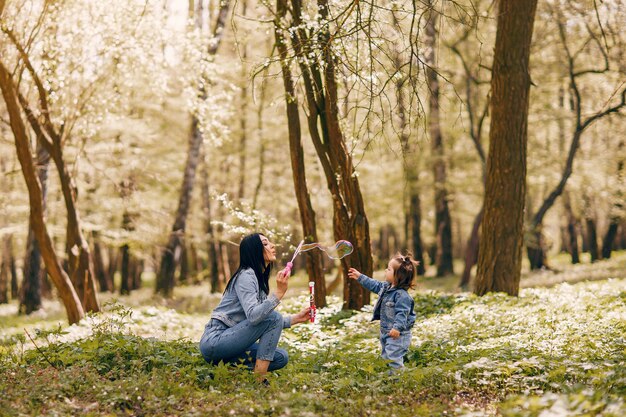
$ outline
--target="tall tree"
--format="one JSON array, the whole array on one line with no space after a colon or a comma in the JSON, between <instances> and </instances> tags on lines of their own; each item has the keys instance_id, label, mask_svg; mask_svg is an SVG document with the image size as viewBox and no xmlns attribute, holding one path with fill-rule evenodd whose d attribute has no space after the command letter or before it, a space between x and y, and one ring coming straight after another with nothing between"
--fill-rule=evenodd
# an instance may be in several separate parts
<instances>
[{"instance_id":1,"label":"tall tree","mask_svg":"<svg viewBox=\"0 0 626 417\"><path fill-rule=\"evenodd\" d=\"M403 73L404 60L399 45L399 40L394 47L394 69L399 75L395 83L397 106L397 111L399 122L398 129L402 152L403 169L405 184L405 240L410 248L415 260L419 263L416 270L419 275L424 275L426 270L423 256L424 248L421 235L421 229L422 215L419 182L420 167L416 140L411 136L409 122L410 109L408 108L405 90L405 85L416 78ZM392 17L397 36L401 37L400 23L396 15L397 11L393 9Z\"/></svg>"},{"instance_id":2,"label":"tall tree","mask_svg":"<svg viewBox=\"0 0 626 417\"><path fill-rule=\"evenodd\" d=\"M614 242L617 235L617 231L621 223L623 226L624 210L623 189L626 182L624 179L624 139L621 138L617 148L618 159L617 164L617 179L618 187L614 202L610 210L610 216L609 226L603 239L602 248L602 259L609 259L614 246Z\"/></svg>"},{"instance_id":3,"label":"tall tree","mask_svg":"<svg viewBox=\"0 0 626 417\"><path fill-rule=\"evenodd\" d=\"M66 248L71 280L78 293L85 310L90 311L99 311L100 307L97 295L93 265L93 261L88 244L81 229L81 223L76 201L77 190L64 156L64 144L71 129L66 130L66 121L70 126L73 121L65 120L57 127L53 121L50 109L49 93L32 63L27 50L21 43L11 28L3 25L2 30L16 50L21 61L32 79L39 103L40 118L36 117L28 99L15 88L17 98L36 137L50 155L56 166L67 213L66 234ZM42 18L47 11L44 7ZM15 80L10 80L13 85Z\"/></svg>"},{"instance_id":4,"label":"tall tree","mask_svg":"<svg viewBox=\"0 0 626 417\"><path fill-rule=\"evenodd\" d=\"M526 0L512 1L500 0L498 4L497 28L491 86L491 106L490 139L485 187L484 208L475 291L479 296L494 291L501 291L517 296L519 289L523 236L523 217L526 188L527 123L530 85L529 58L537 0Z\"/></svg>"},{"instance_id":5,"label":"tall tree","mask_svg":"<svg viewBox=\"0 0 626 417\"><path fill-rule=\"evenodd\" d=\"M467 42L471 33L478 27L479 13L478 9L476 13L468 16L470 20L466 25L460 37L448 46L460 61L462 69L463 96L464 106L468 121L468 132L481 164L481 180L484 191L486 157L482 142L483 128L488 115L489 103L489 93L484 99L485 94L480 90L480 86L489 82L481 80L481 65L472 63L470 56L475 54L476 45ZM471 269L478 262L479 233L485 207L481 205L474 219L469 237L467 241L464 259L464 267L458 287L465 289L469 287L471 276ZM478 62L483 59L479 55ZM476 7L481 6L476 3Z\"/></svg>"},{"instance_id":6,"label":"tall tree","mask_svg":"<svg viewBox=\"0 0 626 417\"><path fill-rule=\"evenodd\" d=\"M598 111L587 117L584 116L583 97L580 81L583 77L593 74L605 74L611 70L609 56L606 47L588 24L585 25L586 34L577 47L571 46L567 28L567 21L560 10L550 7L551 15L557 26L559 38L564 50L570 89L572 97L574 114L574 127L566 161L559 182L546 197L533 217L529 227L531 236L526 249L532 270L547 266L545 249L543 245L542 226L545 215L565 189L566 184L572 173L574 161L579 148L582 136L586 129L603 118L619 111L626 106L626 88L623 88L619 95L620 99L617 103ZM588 58L581 54L590 44L596 46L599 54L603 57L600 68L587 67ZM579 69L577 64L584 59L585 69Z\"/></svg>"},{"instance_id":7,"label":"tall tree","mask_svg":"<svg viewBox=\"0 0 626 417\"><path fill-rule=\"evenodd\" d=\"M287 8L286 0L277 0L276 20L274 24L276 43L279 54L284 88L289 136L290 156L294 185L301 220L303 236L306 243L318 242L315 211L312 206L307 183L304 159L304 151L301 136L299 106L294 79L290 68L291 64L288 55L287 40L284 36L281 21L285 19ZM322 307L326 306L326 285L322 262L322 254L318 251L309 251L307 255L306 267L308 276L315 282L315 302L317 306Z\"/></svg>"},{"instance_id":8,"label":"tall tree","mask_svg":"<svg viewBox=\"0 0 626 417\"><path fill-rule=\"evenodd\" d=\"M162 253L156 284L156 292L168 297L172 295L175 284L175 271L180 261L183 250L185 231L192 194L197 164L198 164L203 137L198 116L193 114L190 131L187 156L178 204L174 222L168 241ZM208 47L208 56L215 56L222 39L223 31L230 6L230 0L225 0L221 4L216 23L212 33L213 38ZM206 99L207 95L204 77L201 73L199 80L200 88L199 92L201 100ZM201 29L201 19L196 18L196 28Z\"/></svg>"},{"instance_id":9,"label":"tall tree","mask_svg":"<svg viewBox=\"0 0 626 417\"><path fill-rule=\"evenodd\" d=\"M63 269L54 250L52 241L45 225L42 198L42 192L32 157L26 127L22 118L17 98L18 94L13 82L12 75L0 60L0 85L9 115L11 128L14 136L17 153L28 190L30 206L30 217L36 237L40 247L46 268L52 279L67 312L68 320L70 324L76 323L84 317L84 311L80 300L68 276Z\"/></svg>"},{"instance_id":10,"label":"tall tree","mask_svg":"<svg viewBox=\"0 0 626 417\"><path fill-rule=\"evenodd\" d=\"M349 260L351 266L370 276L373 270L369 229L369 223L365 210L358 178L355 174L351 155L348 150L339 119L336 56L333 51L333 38L330 33L329 24L331 18L327 0L317 0L319 30L312 33L305 29L303 22L302 0L291 0L292 21L290 30L292 46L302 74L308 110L308 122L309 132L322 167L333 202L333 231L336 240L344 239L349 241L354 245L355 249ZM347 279L348 259L342 258L341 263L344 274L344 309L359 309L369 302L369 292L352 280Z\"/></svg>"},{"instance_id":11,"label":"tall tree","mask_svg":"<svg viewBox=\"0 0 626 417\"><path fill-rule=\"evenodd\" d=\"M439 13L434 9L433 1L429 0L424 34L425 51L424 61L429 93L429 103L428 126L432 150L434 181L435 213L435 220L436 252L435 261L438 277L454 273L453 268L452 245L452 225L448 203L447 179L443 137L440 124L439 81L437 71L436 53L438 36L436 27Z\"/></svg>"}]
</instances>

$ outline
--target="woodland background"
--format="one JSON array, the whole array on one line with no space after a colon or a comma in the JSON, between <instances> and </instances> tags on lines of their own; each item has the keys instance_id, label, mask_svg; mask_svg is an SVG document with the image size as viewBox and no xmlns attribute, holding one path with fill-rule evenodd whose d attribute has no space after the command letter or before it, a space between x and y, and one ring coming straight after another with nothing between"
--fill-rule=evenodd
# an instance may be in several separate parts
<instances>
[{"instance_id":1,"label":"woodland background","mask_svg":"<svg viewBox=\"0 0 626 417\"><path fill-rule=\"evenodd\" d=\"M314 251L298 258L291 295L299 295L309 278L317 281L316 303L331 309L335 326L352 313L333 311L367 308L369 295L345 281L348 266L376 275L395 251L411 251L421 262L419 294L428 287L455 293L501 291L527 301L523 287L585 280L619 278L606 286L606 311L623 312L623 263L620 251L626 248L624 157L626 81L625 3L621 1L526 0L531 30L528 111L523 175L512 166L509 177L525 184L523 207L523 260L510 256L517 277L504 274L505 287L475 285L475 281L493 114L492 81L497 25L504 5L490 1L357 2L353 1L149 1L0 0L0 232L1 241L0 303L8 303L5 345L20 344L14 330L54 311L43 328L64 316L51 300L61 299L69 323L79 323L86 313L106 310L105 302L120 293L128 306L161 305L207 316L238 263L237 243L244 233L262 231L279 247L281 267L301 239L330 245L342 238L355 243L355 253L338 263ZM430 309L442 301L482 303L465 294L424 296L425 316L452 312L457 302ZM471 391L483 412L510 394L496 383L488 396L478 383ZM614 384L595 391L612 396L624 391L622 367ZM540 388L589 381L579 376L549 379ZM413 360L427 353L445 362L445 354L420 343ZM623 355L623 324L614 335L616 364ZM512 29L497 34L514 41L519 34ZM496 294L484 302L502 306ZM541 410L559 401L545 398ZM64 353L58 353L59 361L71 368ZM428 391L435 399L449 394ZM611 410L609 400L597 412ZM340 342L356 347L357 339Z\"/></svg>"}]
</instances>

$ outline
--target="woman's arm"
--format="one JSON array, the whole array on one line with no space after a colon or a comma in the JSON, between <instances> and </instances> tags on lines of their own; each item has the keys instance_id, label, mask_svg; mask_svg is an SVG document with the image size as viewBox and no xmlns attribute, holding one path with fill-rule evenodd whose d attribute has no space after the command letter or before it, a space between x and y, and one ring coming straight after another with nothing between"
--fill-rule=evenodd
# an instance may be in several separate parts
<instances>
[{"instance_id":1,"label":"woman's arm","mask_svg":"<svg viewBox=\"0 0 626 417\"><path fill-rule=\"evenodd\" d=\"M298 313L291 316L289 316L290 324L290 326L286 326L284 327L289 327L296 324L309 322L310 320L310 312L311 308L310 307L306 307Z\"/></svg>"},{"instance_id":2,"label":"woman's arm","mask_svg":"<svg viewBox=\"0 0 626 417\"><path fill-rule=\"evenodd\" d=\"M280 302L279 298L276 294L272 294L263 301L259 303L259 291L260 291L256 277L253 271L249 270L243 270L238 277L234 285L236 293L247 319L254 325L262 321L277 307Z\"/></svg>"}]
</instances>

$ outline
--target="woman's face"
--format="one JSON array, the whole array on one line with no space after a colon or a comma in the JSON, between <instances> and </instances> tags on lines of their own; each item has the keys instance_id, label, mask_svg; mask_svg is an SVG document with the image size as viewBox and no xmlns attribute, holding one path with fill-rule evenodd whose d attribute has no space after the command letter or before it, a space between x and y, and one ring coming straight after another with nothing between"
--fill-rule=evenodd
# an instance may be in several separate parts
<instances>
[{"instance_id":1,"label":"woman's face","mask_svg":"<svg viewBox=\"0 0 626 417\"><path fill-rule=\"evenodd\" d=\"M269 239L263 235L260 235L261 241L263 245L264 249L264 256L265 264L267 265L272 262L276 260L276 254L275 245L269 241Z\"/></svg>"}]
</instances>

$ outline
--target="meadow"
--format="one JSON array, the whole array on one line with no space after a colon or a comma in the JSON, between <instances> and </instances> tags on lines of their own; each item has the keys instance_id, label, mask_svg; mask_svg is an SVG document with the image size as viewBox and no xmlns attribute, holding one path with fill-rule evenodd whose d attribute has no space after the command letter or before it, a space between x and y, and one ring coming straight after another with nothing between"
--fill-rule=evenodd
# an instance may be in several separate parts
<instances>
[{"instance_id":1,"label":"meadow","mask_svg":"<svg viewBox=\"0 0 626 417\"><path fill-rule=\"evenodd\" d=\"M525 275L519 298L494 293L480 298L466 292L435 290L429 288L444 285L433 278L423 279L413 293L417 318L405 372L389 376L379 355L378 322L370 322L372 304L359 311L341 311L341 299L330 295L328 307L320 310L315 324L297 326L284 332L280 344L290 352L290 364L282 371L272 374L269 387L261 387L247 370L233 366L208 366L197 350L197 340L219 296L201 292L198 287L181 288L169 305L142 289L144 297L120 298L107 300L103 314L93 315L71 327L63 322L60 307L49 301L44 311L28 317L14 315L14 305L1 306L0 351L0 408L2 416L51 416L70 415L93 416L207 416L257 415L276 416L416 416L443 415L474 416L491 415L514 416L626 416L626 275L626 254L618 253L613 259L590 265L567 266L559 273L545 272ZM293 286L289 298L278 307L284 313L297 311L308 300L304 287Z\"/></svg>"}]
</instances>

